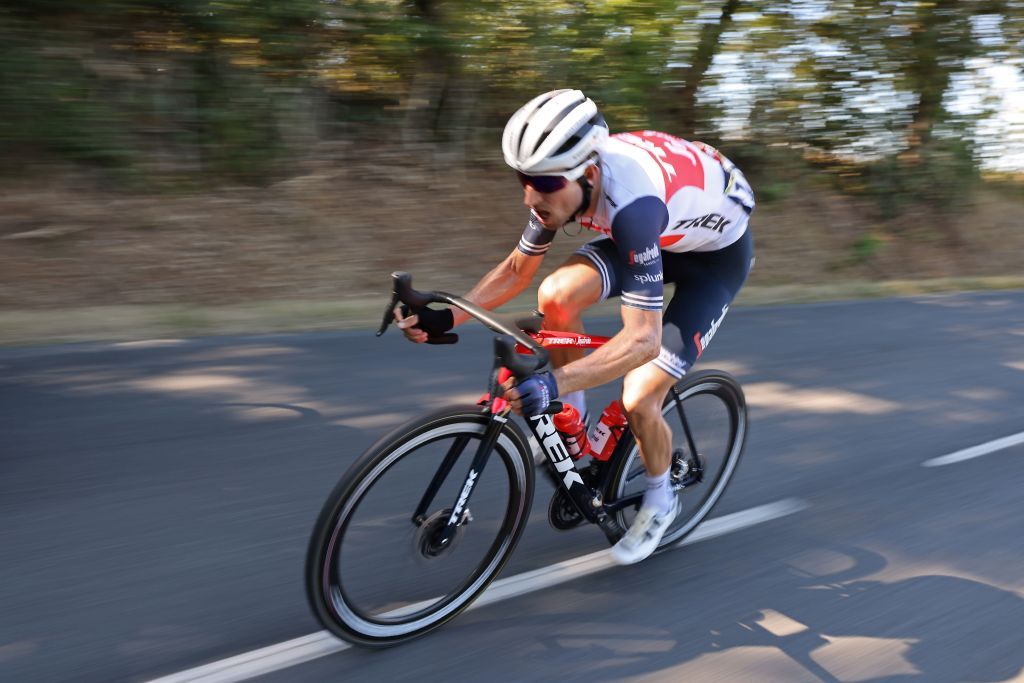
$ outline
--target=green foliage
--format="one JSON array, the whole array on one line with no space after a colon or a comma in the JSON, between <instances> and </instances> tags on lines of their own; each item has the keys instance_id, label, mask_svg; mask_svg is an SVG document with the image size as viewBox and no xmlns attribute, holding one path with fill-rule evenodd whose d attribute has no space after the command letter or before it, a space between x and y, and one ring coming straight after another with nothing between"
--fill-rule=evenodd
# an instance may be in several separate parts
<instances>
[{"instance_id":1,"label":"green foliage","mask_svg":"<svg viewBox=\"0 0 1024 683\"><path fill-rule=\"evenodd\" d=\"M462 159L495 158L494 141L507 116L528 97L552 87L577 86L598 100L615 131L652 127L717 144L752 176L761 201L782 198L810 168L828 169L845 191L872 198L887 216L915 202L952 202L968 193L985 157L971 143L979 123L1001 106L994 100L955 109L950 106L954 85L983 80L985 64L1023 65L1024 3L1020 0L821 0L632 0L479 0L471 4L444 0L102 0L75 4L51 0L25 0L0 7L0 169L17 172L40 159L61 159L132 171L136 177L237 178L257 182L286 168L295 109L304 109L317 129L308 136L331 134L361 140L368 130L385 131L386 141L440 143L462 149Z\"/></svg>"},{"instance_id":2,"label":"green foliage","mask_svg":"<svg viewBox=\"0 0 1024 683\"><path fill-rule=\"evenodd\" d=\"M834 175L839 189L849 194L870 198L879 211L879 217L887 219L896 217L915 204L926 205L948 210L969 205L969 199L979 180L978 171L969 145L965 140L947 139L936 139L912 152L890 156L875 162L848 167Z\"/></svg>"}]
</instances>

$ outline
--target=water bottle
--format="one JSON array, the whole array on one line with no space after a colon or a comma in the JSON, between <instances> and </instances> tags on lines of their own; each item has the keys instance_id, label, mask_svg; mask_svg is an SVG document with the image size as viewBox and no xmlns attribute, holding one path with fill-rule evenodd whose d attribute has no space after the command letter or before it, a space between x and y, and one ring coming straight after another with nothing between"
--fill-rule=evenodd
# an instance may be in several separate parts
<instances>
[{"instance_id":1,"label":"water bottle","mask_svg":"<svg viewBox=\"0 0 1024 683\"><path fill-rule=\"evenodd\" d=\"M589 437L591 452L594 458L606 462L611 456L627 424L627 419L620 402L616 399L604 409L600 419L595 425Z\"/></svg>"},{"instance_id":2,"label":"water bottle","mask_svg":"<svg viewBox=\"0 0 1024 683\"><path fill-rule=\"evenodd\" d=\"M568 451L573 460L577 460L586 455L590 448L588 439L582 419L577 409L569 403L563 403L563 410L553 417L555 428L562 434Z\"/></svg>"}]
</instances>

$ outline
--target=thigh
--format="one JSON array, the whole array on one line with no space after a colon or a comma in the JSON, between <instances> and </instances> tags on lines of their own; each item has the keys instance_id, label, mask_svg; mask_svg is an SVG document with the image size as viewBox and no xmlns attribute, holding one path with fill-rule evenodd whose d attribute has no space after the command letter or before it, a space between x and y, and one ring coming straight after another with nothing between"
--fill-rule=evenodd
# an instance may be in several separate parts
<instances>
[{"instance_id":1,"label":"thigh","mask_svg":"<svg viewBox=\"0 0 1024 683\"><path fill-rule=\"evenodd\" d=\"M582 260L586 262L592 267L599 277L600 289L598 301L603 301L608 298L621 295L621 284L623 275L621 259L612 240L607 237L601 237L593 240L579 248L569 260Z\"/></svg>"},{"instance_id":2,"label":"thigh","mask_svg":"<svg viewBox=\"0 0 1024 683\"><path fill-rule=\"evenodd\" d=\"M548 304L554 304L580 311L600 301L603 286L603 282L598 270L592 261L578 254L574 254L569 257L544 279L538 291L538 299L542 309Z\"/></svg>"},{"instance_id":3,"label":"thigh","mask_svg":"<svg viewBox=\"0 0 1024 683\"><path fill-rule=\"evenodd\" d=\"M698 254L680 254L666 266L666 280L675 282L675 292L663 315L662 349L659 357L652 363L677 379L682 377L699 358L718 332L733 300L743 284L752 264L752 242L747 238L720 253Z\"/></svg>"}]
</instances>

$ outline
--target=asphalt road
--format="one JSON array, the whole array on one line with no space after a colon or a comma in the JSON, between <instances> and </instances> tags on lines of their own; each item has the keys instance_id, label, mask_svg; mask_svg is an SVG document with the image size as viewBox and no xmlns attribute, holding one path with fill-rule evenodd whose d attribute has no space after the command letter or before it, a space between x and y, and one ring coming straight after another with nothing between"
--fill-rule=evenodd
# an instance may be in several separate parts
<instances>
[{"instance_id":1,"label":"asphalt road","mask_svg":"<svg viewBox=\"0 0 1024 683\"><path fill-rule=\"evenodd\" d=\"M929 459L1024 431L1024 291L731 311L701 365L732 371L744 385L751 408L751 433L740 469L713 517L783 500L798 500L807 507L799 512L660 555L631 568L614 568L470 611L428 638L385 651L345 650L262 676L260 681L678 681L1005 681L1024 674L1024 443L944 467L921 467ZM393 332L378 341L369 333L259 336L118 345L72 346L0 350L0 681L146 681L317 632L301 587L306 540L321 503L345 467L390 426L435 406L479 396L489 361L489 336L477 327L456 347L411 347ZM543 521L550 487L539 481L531 523L503 577L602 550L603 540L593 527L558 534ZM592 411L611 397L611 388L590 392ZM591 331L611 333L614 321L598 321Z\"/></svg>"}]
</instances>

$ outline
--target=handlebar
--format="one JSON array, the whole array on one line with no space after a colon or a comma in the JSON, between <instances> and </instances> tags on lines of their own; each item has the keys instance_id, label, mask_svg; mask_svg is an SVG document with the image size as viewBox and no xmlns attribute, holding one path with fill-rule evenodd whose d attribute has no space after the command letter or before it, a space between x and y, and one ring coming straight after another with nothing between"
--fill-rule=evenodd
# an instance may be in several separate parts
<instances>
[{"instance_id":1,"label":"handlebar","mask_svg":"<svg viewBox=\"0 0 1024 683\"><path fill-rule=\"evenodd\" d=\"M392 272L393 290L392 299L385 311L377 336L382 335L393 320L393 308L400 302L414 308L422 308L431 303L444 303L461 309L493 331L498 333L494 343L496 360L503 366L508 368L518 380L535 373L548 364L549 352L525 333L524 329L535 332L540 328L538 316L517 317L494 314L463 298L439 291L421 292L411 288L412 276L404 272ZM427 343L455 343L459 337L454 332L429 338ZM517 343L529 349L533 355L524 355L516 352L515 348Z\"/></svg>"}]
</instances>

